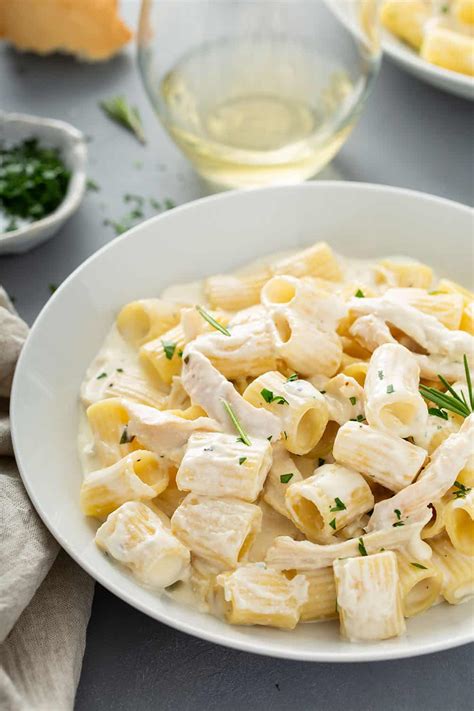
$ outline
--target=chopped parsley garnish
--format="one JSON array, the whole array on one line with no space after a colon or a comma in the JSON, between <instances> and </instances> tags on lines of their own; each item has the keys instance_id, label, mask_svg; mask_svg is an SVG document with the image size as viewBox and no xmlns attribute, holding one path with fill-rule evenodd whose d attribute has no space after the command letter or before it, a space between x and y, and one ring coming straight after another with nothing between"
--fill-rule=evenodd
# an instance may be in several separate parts
<instances>
[{"instance_id":1,"label":"chopped parsley garnish","mask_svg":"<svg viewBox=\"0 0 474 711\"><path fill-rule=\"evenodd\" d=\"M270 404L274 402L281 405L285 404L289 404L287 400L282 396L278 395L274 395L273 392L265 388L263 388L260 393L263 398L266 402Z\"/></svg>"},{"instance_id":2,"label":"chopped parsley garnish","mask_svg":"<svg viewBox=\"0 0 474 711\"><path fill-rule=\"evenodd\" d=\"M379 380L383 380L384 378L384 374L383 370L379 370L378 372L378 376Z\"/></svg>"},{"instance_id":3,"label":"chopped parsley garnish","mask_svg":"<svg viewBox=\"0 0 474 711\"><path fill-rule=\"evenodd\" d=\"M364 543L362 538L359 538L358 541L358 547L360 555L365 556L369 555L368 554Z\"/></svg>"},{"instance_id":4,"label":"chopped parsley garnish","mask_svg":"<svg viewBox=\"0 0 474 711\"><path fill-rule=\"evenodd\" d=\"M93 179L89 178L86 181L86 190L96 192L100 190L99 186Z\"/></svg>"},{"instance_id":5,"label":"chopped parsley garnish","mask_svg":"<svg viewBox=\"0 0 474 711\"><path fill-rule=\"evenodd\" d=\"M293 473L286 473L288 474L284 474L280 475L280 482L285 484L289 482L292 478L294 476Z\"/></svg>"},{"instance_id":6,"label":"chopped parsley garnish","mask_svg":"<svg viewBox=\"0 0 474 711\"><path fill-rule=\"evenodd\" d=\"M124 372L123 368L116 368L116 371L120 373L123 373Z\"/></svg>"},{"instance_id":7,"label":"chopped parsley garnish","mask_svg":"<svg viewBox=\"0 0 474 711\"><path fill-rule=\"evenodd\" d=\"M163 341L161 341L165 355L168 360L172 360L173 357L177 346L177 344L175 343Z\"/></svg>"},{"instance_id":8,"label":"chopped parsley garnish","mask_svg":"<svg viewBox=\"0 0 474 711\"><path fill-rule=\"evenodd\" d=\"M468 493L472 490L471 487L468 487L456 480L453 485L456 488L453 492L453 496L457 499L461 498L465 498Z\"/></svg>"},{"instance_id":9,"label":"chopped parsley garnish","mask_svg":"<svg viewBox=\"0 0 474 711\"><path fill-rule=\"evenodd\" d=\"M128 428L129 427L125 426L120 439L120 444L126 444L130 443L135 439L135 435L129 436L128 433Z\"/></svg>"},{"instance_id":10,"label":"chopped parsley garnish","mask_svg":"<svg viewBox=\"0 0 474 711\"><path fill-rule=\"evenodd\" d=\"M430 415L438 417L445 420L448 420L448 414L445 410L436 408L428 408L428 412Z\"/></svg>"},{"instance_id":11,"label":"chopped parsley garnish","mask_svg":"<svg viewBox=\"0 0 474 711\"><path fill-rule=\"evenodd\" d=\"M358 289L355 293L355 297L360 298L365 298L365 295L361 289Z\"/></svg>"},{"instance_id":12,"label":"chopped parsley garnish","mask_svg":"<svg viewBox=\"0 0 474 711\"><path fill-rule=\"evenodd\" d=\"M239 434L238 440L237 441L241 442L247 446L251 446L251 442L248 436L243 429L231 405L226 401L222 400L223 405L233 424Z\"/></svg>"},{"instance_id":13,"label":"chopped parsley garnish","mask_svg":"<svg viewBox=\"0 0 474 711\"><path fill-rule=\"evenodd\" d=\"M272 435L271 435L267 437L267 439L270 443L272 439Z\"/></svg>"},{"instance_id":14,"label":"chopped parsley garnish","mask_svg":"<svg viewBox=\"0 0 474 711\"><path fill-rule=\"evenodd\" d=\"M196 305L196 309L201 316L203 318L212 326L223 334L230 337L231 335L228 329L226 328L212 317L211 315L200 306Z\"/></svg>"},{"instance_id":15,"label":"chopped parsley garnish","mask_svg":"<svg viewBox=\"0 0 474 711\"><path fill-rule=\"evenodd\" d=\"M164 201L164 205L166 210L168 210L172 209L177 206L176 205L174 201L169 198L166 198Z\"/></svg>"},{"instance_id":16,"label":"chopped parsley garnish","mask_svg":"<svg viewBox=\"0 0 474 711\"><path fill-rule=\"evenodd\" d=\"M292 382L298 379L298 375L295 373L294 373L287 378L287 382Z\"/></svg>"},{"instance_id":17,"label":"chopped parsley garnish","mask_svg":"<svg viewBox=\"0 0 474 711\"><path fill-rule=\"evenodd\" d=\"M350 401L352 405L355 405L357 401L357 398L353 396L349 398Z\"/></svg>"},{"instance_id":18,"label":"chopped parsley garnish","mask_svg":"<svg viewBox=\"0 0 474 711\"><path fill-rule=\"evenodd\" d=\"M337 497L335 497L335 506L331 508L330 507L330 512L336 512L344 510L346 510L346 505Z\"/></svg>"},{"instance_id":19,"label":"chopped parsley garnish","mask_svg":"<svg viewBox=\"0 0 474 711\"><path fill-rule=\"evenodd\" d=\"M442 375L438 374L438 378L448 392L442 392L434 388L421 385L419 389L422 396L427 400L433 403L443 410L447 410L466 418L474 411L474 395L471 376L466 355L464 354L463 359L468 396L467 399L462 390L460 394L452 387Z\"/></svg>"},{"instance_id":20,"label":"chopped parsley garnish","mask_svg":"<svg viewBox=\"0 0 474 711\"><path fill-rule=\"evenodd\" d=\"M242 465L247 459L247 457L240 457L239 460L239 465Z\"/></svg>"},{"instance_id":21,"label":"chopped parsley garnish","mask_svg":"<svg viewBox=\"0 0 474 711\"><path fill-rule=\"evenodd\" d=\"M403 521L398 521L393 524L393 527L400 527L405 525Z\"/></svg>"},{"instance_id":22,"label":"chopped parsley garnish","mask_svg":"<svg viewBox=\"0 0 474 711\"><path fill-rule=\"evenodd\" d=\"M393 384L389 384L386 389L387 394L391 394L395 392Z\"/></svg>"},{"instance_id":23,"label":"chopped parsley garnish","mask_svg":"<svg viewBox=\"0 0 474 711\"><path fill-rule=\"evenodd\" d=\"M362 422L365 418L362 414L358 414L356 418L350 418L350 421L358 422Z\"/></svg>"},{"instance_id":24,"label":"chopped parsley garnish","mask_svg":"<svg viewBox=\"0 0 474 711\"><path fill-rule=\"evenodd\" d=\"M107 373L105 372L103 372L99 374L96 378L97 379L102 379L106 377L107 377Z\"/></svg>"},{"instance_id":25,"label":"chopped parsley garnish","mask_svg":"<svg viewBox=\"0 0 474 711\"><path fill-rule=\"evenodd\" d=\"M425 566L419 563L415 562L410 562L410 566L411 565L415 567L423 570L427 570L428 568Z\"/></svg>"},{"instance_id":26,"label":"chopped parsley garnish","mask_svg":"<svg viewBox=\"0 0 474 711\"><path fill-rule=\"evenodd\" d=\"M16 218L22 218L32 222L40 219L53 212L62 202L66 194L70 179L70 172L62 161L60 153L57 149L40 146L37 139L27 139L8 148L0 141L0 208L10 220L7 231L11 231L17 228Z\"/></svg>"},{"instance_id":27,"label":"chopped parsley garnish","mask_svg":"<svg viewBox=\"0 0 474 711\"><path fill-rule=\"evenodd\" d=\"M394 512L398 521L402 520L401 519L401 511L399 509L395 509Z\"/></svg>"},{"instance_id":28,"label":"chopped parsley garnish","mask_svg":"<svg viewBox=\"0 0 474 711\"><path fill-rule=\"evenodd\" d=\"M59 286L53 283L50 283L48 286L49 290L51 294L54 294L58 287Z\"/></svg>"},{"instance_id":29,"label":"chopped parsley garnish","mask_svg":"<svg viewBox=\"0 0 474 711\"><path fill-rule=\"evenodd\" d=\"M331 526L335 531L336 529L336 520L335 518L333 519L329 522L329 526Z\"/></svg>"},{"instance_id":30,"label":"chopped parsley garnish","mask_svg":"<svg viewBox=\"0 0 474 711\"><path fill-rule=\"evenodd\" d=\"M124 96L117 96L110 99L100 102L100 106L107 116L133 133L142 144L145 144L146 142L140 115L137 107L130 107Z\"/></svg>"}]
</instances>

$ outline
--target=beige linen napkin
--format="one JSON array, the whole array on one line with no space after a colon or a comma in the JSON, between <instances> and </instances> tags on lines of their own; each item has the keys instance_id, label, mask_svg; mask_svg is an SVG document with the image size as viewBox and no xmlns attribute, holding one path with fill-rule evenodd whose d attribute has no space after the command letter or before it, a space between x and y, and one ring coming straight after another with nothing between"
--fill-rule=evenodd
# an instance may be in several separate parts
<instances>
[{"instance_id":1,"label":"beige linen napkin","mask_svg":"<svg viewBox=\"0 0 474 711\"><path fill-rule=\"evenodd\" d=\"M4 290L0 286L0 710L5 711L65 711L72 709L81 667L93 591L93 580L73 562L50 535L38 517L25 491L13 457L7 406L16 361L28 331L26 324L19 318Z\"/></svg>"}]
</instances>

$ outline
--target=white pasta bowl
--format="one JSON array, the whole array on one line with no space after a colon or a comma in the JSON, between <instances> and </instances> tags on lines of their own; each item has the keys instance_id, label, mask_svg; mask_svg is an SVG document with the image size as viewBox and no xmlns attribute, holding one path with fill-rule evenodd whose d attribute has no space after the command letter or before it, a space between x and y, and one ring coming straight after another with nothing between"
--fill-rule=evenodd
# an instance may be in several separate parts
<instances>
[{"instance_id":1,"label":"white pasta bowl","mask_svg":"<svg viewBox=\"0 0 474 711\"><path fill-rule=\"evenodd\" d=\"M382 30L382 46L385 53L396 63L401 67L421 80L444 91L467 99L474 100L474 78L433 64L424 59L414 50L387 30Z\"/></svg>"},{"instance_id":2,"label":"white pasta bowl","mask_svg":"<svg viewBox=\"0 0 474 711\"><path fill-rule=\"evenodd\" d=\"M25 486L40 516L57 540L82 567L109 590L148 615L178 629L216 643L256 653L301 660L337 662L383 660L429 653L467 643L473 639L473 626L469 624L470 605L455 607L442 604L411 620L405 636L377 643L352 645L340 638L336 623L302 624L293 632L265 628L232 626L179 602L140 587L126 571L113 563L96 548L93 538L97 523L83 516L79 507L79 492L82 476L76 445L79 412L78 393L86 369L122 304L137 298L156 296L167 285L193 280L214 273L231 270L268 253L302 247L324 238L338 251L349 256L367 258L401 254L431 263L440 273L468 285L472 267L472 213L467 207L439 198L399 189L353 183L322 182L219 195L199 200L142 223L89 258L61 286L39 315L19 360L12 392L12 423L15 452Z\"/></svg>"}]
</instances>

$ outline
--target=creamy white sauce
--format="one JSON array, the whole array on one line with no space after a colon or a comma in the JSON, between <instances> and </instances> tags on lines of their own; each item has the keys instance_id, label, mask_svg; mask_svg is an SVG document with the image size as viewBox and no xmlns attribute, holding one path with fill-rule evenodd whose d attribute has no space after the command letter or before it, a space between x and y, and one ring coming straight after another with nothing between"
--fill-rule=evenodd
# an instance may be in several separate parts
<instances>
[{"instance_id":1,"label":"creamy white sauce","mask_svg":"<svg viewBox=\"0 0 474 711\"><path fill-rule=\"evenodd\" d=\"M132 373L140 371L138 351L127 343L119 334L114 324L107 335L101 348L88 369L81 392L84 400L99 400L104 396L117 368ZM248 556L248 561L261 561L278 536L289 536L298 541L304 538L289 519L279 514L261 500L258 504L263 514L262 527L251 546ZM375 277L376 260L364 260L343 258L337 255L344 274L343 278L345 282L359 282L371 287L377 294L381 291ZM100 468L100 463L96 454L92 435L86 416L84 403L81 403L78 439L79 458L85 474ZM164 290L160 298L182 304L206 304L202 280L183 284L173 285ZM190 581L178 582L164 591L166 595L184 604L197 606L202 610L202 601L197 598L192 589ZM235 275L244 275L292 255L300 250L289 250L255 262L236 272ZM314 461L309 459L298 458L298 466L302 465L304 476L308 476L314 472ZM209 610L214 614L221 614L222 611L217 601ZM394 261L414 261L404 257L389 257ZM107 377L96 379L103 372L107 372ZM333 461L330 454L326 461Z\"/></svg>"}]
</instances>

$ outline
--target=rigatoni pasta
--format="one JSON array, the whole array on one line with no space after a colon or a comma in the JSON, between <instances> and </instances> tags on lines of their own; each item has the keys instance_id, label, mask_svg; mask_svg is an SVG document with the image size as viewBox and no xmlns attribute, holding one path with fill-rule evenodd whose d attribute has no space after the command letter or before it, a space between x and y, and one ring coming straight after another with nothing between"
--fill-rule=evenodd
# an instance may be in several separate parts
<instances>
[{"instance_id":1,"label":"rigatoni pasta","mask_svg":"<svg viewBox=\"0 0 474 711\"><path fill-rule=\"evenodd\" d=\"M135 301L123 307L109 336L88 370L80 393L83 408L79 449L85 472L80 495L82 513L97 520L96 545L128 570L140 584L182 600L191 598L200 609L239 625L264 625L290 630L300 622L339 619L341 632L348 640L372 641L404 634L405 619L420 614L442 599L454 605L474 594L474 468L474 394L470 367L474 360L472 293L456 283L437 279L429 266L401 258L364 263L341 259L326 243L317 243L297 253L269 259L235 274L212 276L202 285L174 288L166 296Z\"/></svg>"}]
</instances>

